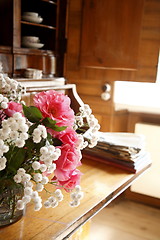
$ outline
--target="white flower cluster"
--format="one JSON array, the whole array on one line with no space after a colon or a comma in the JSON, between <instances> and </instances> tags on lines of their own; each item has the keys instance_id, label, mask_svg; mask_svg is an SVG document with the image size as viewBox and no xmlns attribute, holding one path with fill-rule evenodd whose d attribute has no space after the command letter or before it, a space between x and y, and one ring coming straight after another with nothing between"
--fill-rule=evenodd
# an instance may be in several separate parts
<instances>
[{"instance_id":1,"label":"white flower cluster","mask_svg":"<svg viewBox=\"0 0 160 240\"><path fill-rule=\"evenodd\" d=\"M24 208L28 202L29 203L32 199L35 204L34 209L36 211L40 210L40 209L42 206L42 200L38 193L38 191L42 191L43 189L43 185L44 184L48 183L48 178L44 176L44 178L41 173L36 173L34 176L34 181L36 178L36 191L33 191L33 183L29 180L33 180L31 179L31 175L26 173L25 169L21 168L19 168L16 175L14 176L14 180L16 183L20 183L23 184L24 188L24 195L22 199L17 201L17 208L20 210L24 209ZM38 183L40 185L37 187ZM42 180L43 182L43 184L42 184Z\"/></svg>"},{"instance_id":2,"label":"white flower cluster","mask_svg":"<svg viewBox=\"0 0 160 240\"><path fill-rule=\"evenodd\" d=\"M63 195L60 189L57 189L54 193L54 195L49 197L44 203L44 205L46 208L50 208L50 207L54 208L58 206L59 202L61 202L63 199Z\"/></svg>"},{"instance_id":3,"label":"white flower cluster","mask_svg":"<svg viewBox=\"0 0 160 240\"><path fill-rule=\"evenodd\" d=\"M25 140L29 139L28 138L28 132L27 134L28 129L28 125L26 123L26 119L18 112L12 115L14 116L7 119L3 120L2 124L2 128L0 130L0 139L4 141L7 144L12 144L20 148L22 148L25 144ZM5 145L4 143L3 148L1 146L0 148L0 152L4 150L3 149ZM5 150L4 152L6 152Z\"/></svg>"},{"instance_id":4,"label":"white flower cluster","mask_svg":"<svg viewBox=\"0 0 160 240\"><path fill-rule=\"evenodd\" d=\"M34 129L33 134L33 140L35 143L39 143L42 139L43 137L44 139L47 138L47 131L45 127L46 126L40 125L38 125L38 127Z\"/></svg>"},{"instance_id":5,"label":"white flower cluster","mask_svg":"<svg viewBox=\"0 0 160 240\"><path fill-rule=\"evenodd\" d=\"M3 74L0 74L0 89L2 89L4 93L5 93L9 100L9 101L13 101L17 100L19 101L21 100L21 96L26 93L26 90L24 86L23 86L15 80L8 77Z\"/></svg>"},{"instance_id":6,"label":"white flower cluster","mask_svg":"<svg viewBox=\"0 0 160 240\"><path fill-rule=\"evenodd\" d=\"M77 134L78 140L76 143L76 147L81 150L82 150L86 147L88 146L88 141L85 141L83 135L79 134Z\"/></svg>"},{"instance_id":7,"label":"white flower cluster","mask_svg":"<svg viewBox=\"0 0 160 240\"><path fill-rule=\"evenodd\" d=\"M24 195L22 199L17 201L17 208L20 210L24 209L24 208L28 202L29 203L31 200L35 203L34 208L35 211L39 211L41 209L42 205L42 200L38 193L42 191L44 187L44 185L48 183L49 181L48 177L44 176L40 173L35 173L33 176L33 180L36 182L35 191L33 189L33 183L29 180L32 180L30 174L27 174L23 168L21 168L16 172L18 173L14 176L14 180L16 183L20 183L23 184L24 188ZM54 196L50 196L44 203L44 206L47 208L51 207L53 208L59 205L57 204L63 200L63 195L61 191L61 190L58 189L54 192ZM36 161L35 166L37 165L38 166Z\"/></svg>"},{"instance_id":8,"label":"white flower cluster","mask_svg":"<svg viewBox=\"0 0 160 240\"><path fill-rule=\"evenodd\" d=\"M70 194L70 196L72 200L70 203L71 208L72 207L76 207L80 205L80 201L83 197L84 194L83 193L81 190L81 189L80 185L76 185L75 187L75 191Z\"/></svg>"},{"instance_id":9,"label":"white flower cluster","mask_svg":"<svg viewBox=\"0 0 160 240\"><path fill-rule=\"evenodd\" d=\"M80 112L81 113L77 116L75 116L75 129L80 128L84 126L88 126L89 128L86 132L86 133L88 132L90 136L89 143L83 139L87 134L83 135L81 135L78 137L79 139L78 143L80 147L78 148L83 149L88 146L88 147L92 148L97 145L98 138L97 133L100 128L100 126L98 123L98 121L92 113L92 111L88 104L85 104L79 108Z\"/></svg>"},{"instance_id":10,"label":"white flower cluster","mask_svg":"<svg viewBox=\"0 0 160 240\"><path fill-rule=\"evenodd\" d=\"M0 94L0 108L3 109L7 109L8 107L8 98L3 96L4 95Z\"/></svg>"},{"instance_id":11,"label":"white flower cluster","mask_svg":"<svg viewBox=\"0 0 160 240\"><path fill-rule=\"evenodd\" d=\"M48 173L52 173L56 168L56 164L53 162L55 161L59 158L61 154L61 150L60 149L48 144L47 146L41 147L40 151L41 155L40 157L40 161L44 162L44 165L46 165L47 171Z\"/></svg>"}]
</instances>

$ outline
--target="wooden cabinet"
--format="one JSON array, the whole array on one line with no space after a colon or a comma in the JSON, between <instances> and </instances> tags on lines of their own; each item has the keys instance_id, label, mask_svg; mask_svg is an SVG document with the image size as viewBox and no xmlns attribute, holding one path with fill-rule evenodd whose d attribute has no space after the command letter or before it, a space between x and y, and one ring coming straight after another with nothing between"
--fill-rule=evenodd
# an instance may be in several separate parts
<instances>
[{"instance_id":1,"label":"wooden cabinet","mask_svg":"<svg viewBox=\"0 0 160 240\"><path fill-rule=\"evenodd\" d=\"M113 95L111 90L111 98L107 102L101 99L102 87L107 83L111 84L111 89L114 90L114 81L156 82L156 76L159 51L160 33L160 0L143 0L145 1L129 0L70 0L68 10L68 39L67 50L66 73L66 77L70 83L75 83L77 87L77 91L84 102L89 104L93 110L101 125L101 131L127 131L127 112L121 112L115 113L114 108ZM112 6L120 6L115 8ZM105 38L107 42L104 42ZM128 29L130 34L128 34ZM138 51L138 60L137 58Z\"/></svg>"},{"instance_id":2,"label":"wooden cabinet","mask_svg":"<svg viewBox=\"0 0 160 240\"><path fill-rule=\"evenodd\" d=\"M2 30L2 37L0 40L0 46L9 46L12 48L13 63L13 67L12 71L13 77L19 77L23 76L24 69L29 68L34 68L42 70L44 77L63 76L64 57L66 44L65 36L66 14L66 10L67 0L12 0L6 0L0 2L0 11L1 15L0 20L0 28L4 30ZM39 38L38 44L34 44L26 45L23 44L23 36L35 36ZM39 17L26 18L25 13L28 12L37 13ZM40 17L43 22L40 22ZM5 27L4 29L3 24ZM1 47L0 48L1 53Z\"/></svg>"},{"instance_id":3,"label":"wooden cabinet","mask_svg":"<svg viewBox=\"0 0 160 240\"><path fill-rule=\"evenodd\" d=\"M82 19L83 19L82 32L81 52L80 57L80 64L85 67L90 67L120 69L137 69L141 26L143 9L143 0L128 0L130 1L123 0L119 1L115 0L88 0L84 1Z\"/></svg>"}]
</instances>

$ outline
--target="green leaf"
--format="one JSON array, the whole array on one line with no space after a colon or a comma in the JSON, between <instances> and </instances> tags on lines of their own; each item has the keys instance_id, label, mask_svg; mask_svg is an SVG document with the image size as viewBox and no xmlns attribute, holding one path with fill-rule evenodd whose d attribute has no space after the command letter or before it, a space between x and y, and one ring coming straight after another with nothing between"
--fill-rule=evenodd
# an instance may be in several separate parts
<instances>
[{"instance_id":1,"label":"green leaf","mask_svg":"<svg viewBox=\"0 0 160 240\"><path fill-rule=\"evenodd\" d=\"M53 146L53 139L50 133L47 132L47 139L51 146L52 144Z\"/></svg>"},{"instance_id":2,"label":"green leaf","mask_svg":"<svg viewBox=\"0 0 160 240\"><path fill-rule=\"evenodd\" d=\"M48 118L43 119L42 123L45 125L43 126L45 126L54 130L54 131L58 131L59 132L64 130L68 127L64 126L60 127L57 125L56 126L56 121L51 119L47 117Z\"/></svg>"},{"instance_id":3,"label":"green leaf","mask_svg":"<svg viewBox=\"0 0 160 240\"><path fill-rule=\"evenodd\" d=\"M20 168L22 164L25 160L25 151L27 151L23 148L21 148L15 147L12 157L10 160L8 167L7 165L7 170L11 172L11 171L15 173L16 173L16 171Z\"/></svg>"},{"instance_id":4,"label":"green leaf","mask_svg":"<svg viewBox=\"0 0 160 240\"><path fill-rule=\"evenodd\" d=\"M53 145L56 146L61 146L62 145L62 141L57 138L54 138L53 141Z\"/></svg>"},{"instance_id":5,"label":"green leaf","mask_svg":"<svg viewBox=\"0 0 160 240\"><path fill-rule=\"evenodd\" d=\"M23 109L25 117L31 122L36 123L34 122L39 122L43 117L41 111L36 107L32 106L28 107L24 105L23 104Z\"/></svg>"}]
</instances>

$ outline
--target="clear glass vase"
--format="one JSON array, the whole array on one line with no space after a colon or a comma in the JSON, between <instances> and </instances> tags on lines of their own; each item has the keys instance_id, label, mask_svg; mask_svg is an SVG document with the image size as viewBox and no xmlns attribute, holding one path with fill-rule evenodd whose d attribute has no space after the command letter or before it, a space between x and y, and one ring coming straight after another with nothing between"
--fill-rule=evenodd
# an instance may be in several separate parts
<instances>
[{"instance_id":1,"label":"clear glass vase","mask_svg":"<svg viewBox=\"0 0 160 240\"><path fill-rule=\"evenodd\" d=\"M17 221L23 216L23 210L18 210L16 206L18 200L23 198L23 190L22 186L18 185L12 185L4 188L3 191L0 192L0 227L3 226L8 225Z\"/></svg>"}]
</instances>

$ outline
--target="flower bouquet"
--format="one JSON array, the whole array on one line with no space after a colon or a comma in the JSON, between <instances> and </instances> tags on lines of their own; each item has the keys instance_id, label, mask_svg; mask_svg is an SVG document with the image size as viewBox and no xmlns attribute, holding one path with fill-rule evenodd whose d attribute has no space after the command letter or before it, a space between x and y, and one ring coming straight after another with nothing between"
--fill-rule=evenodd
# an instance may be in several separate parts
<instances>
[{"instance_id":1,"label":"flower bouquet","mask_svg":"<svg viewBox=\"0 0 160 240\"><path fill-rule=\"evenodd\" d=\"M37 211L43 206L47 208L56 207L63 199L63 189L69 193L71 197L69 204L73 207L79 205L83 195L80 185L80 178L82 174L77 168L81 163L81 150L87 146L94 147L97 143L97 138L96 134L100 127L89 106L85 105L80 107L80 111L76 115L70 106L70 98L62 93L52 90L37 93L34 97L34 106L26 106L21 99L22 95L25 94L25 88L16 81L1 74L0 77L0 195L9 186L13 186L17 185L23 188L23 197L17 201L17 209L22 210L30 201L34 201L34 210ZM43 203L39 193L46 190L46 198ZM47 189L48 184L53 185L53 192L49 192ZM90 139L85 139L84 133L90 131Z\"/></svg>"}]
</instances>

